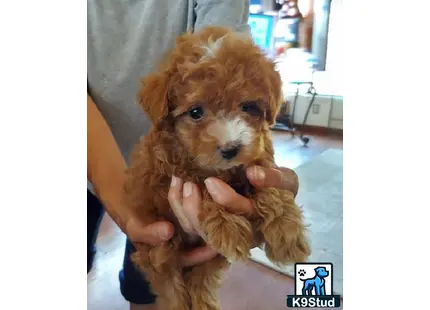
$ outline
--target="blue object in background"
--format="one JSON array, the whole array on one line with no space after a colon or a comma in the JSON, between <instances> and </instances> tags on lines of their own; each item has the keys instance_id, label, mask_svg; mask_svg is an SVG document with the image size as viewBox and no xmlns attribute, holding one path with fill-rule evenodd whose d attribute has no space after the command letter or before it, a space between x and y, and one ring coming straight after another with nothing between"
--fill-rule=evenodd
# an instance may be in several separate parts
<instances>
[{"instance_id":1,"label":"blue object in background","mask_svg":"<svg viewBox=\"0 0 430 310\"><path fill-rule=\"evenodd\" d=\"M248 23L250 27L252 36L256 44L265 51L270 51L272 48L274 25L274 16L267 15L261 14L250 14L249 16Z\"/></svg>"},{"instance_id":2,"label":"blue object in background","mask_svg":"<svg viewBox=\"0 0 430 310\"><path fill-rule=\"evenodd\" d=\"M261 5L261 0L250 0L250 5Z\"/></svg>"}]
</instances>

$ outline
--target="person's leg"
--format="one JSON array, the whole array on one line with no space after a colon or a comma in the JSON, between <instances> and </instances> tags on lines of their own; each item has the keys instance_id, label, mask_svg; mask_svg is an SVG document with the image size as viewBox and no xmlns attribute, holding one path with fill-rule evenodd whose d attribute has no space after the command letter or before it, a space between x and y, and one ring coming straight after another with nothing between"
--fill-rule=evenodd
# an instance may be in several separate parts
<instances>
[{"instance_id":1,"label":"person's leg","mask_svg":"<svg viewBox=\"0 0 430 310\"><path fill-rule=\"evenodd\" d=\"M144 276L131 260L130 255L135 251L135 247L127 238L123 263L123 269L119 272L120 288L123 297L130 302L130 310L150 310L155 309L156 296L151 292L149 283L145 280Z\"/></svg>"},{"instance_id":2,"label":"person's leg","mask_svg":"<svg viewBox=\"0 0 430 310\"><path fill-rule=\"evenodd\" d=\"M123 264L123 268L119 275L121 292L125 299L130 302L130 310L155 310L155 301L156 297L151 293L149 284L144 277L131 260L130 256L135 250L135 249L131 242L127 238ZM101 202L87 188L87 273L91 270L96 250L95 245L101 221L104 214L104 208Z\"/></svg>"},{"instance_id":3,"label":"person's leg","mask_svg":"<svg viewBox=\"0 0 430 310\"><path fill-rule=\"evenodd\" d=\"M91 270L93 263L94 257L96 253L95 244L97 237L101 221L103 217L104 213L104 208L103 206L96 196L94 196L87 188L87 274Z\"/></svg>"}]
</instances>

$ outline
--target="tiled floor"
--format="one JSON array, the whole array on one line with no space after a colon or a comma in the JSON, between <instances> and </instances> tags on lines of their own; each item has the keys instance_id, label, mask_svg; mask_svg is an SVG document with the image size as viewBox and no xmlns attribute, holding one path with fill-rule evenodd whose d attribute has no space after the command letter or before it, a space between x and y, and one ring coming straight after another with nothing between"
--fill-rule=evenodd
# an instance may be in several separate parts
<instances>
[{"instance_id":1,"label":"tiled floor","mask_svg":"<svg viewBox=\"0 0 430 310\"><path fill-rule=\"evenodd\" d=\"M253 262L234 264L227 274L219 293L222 310L286 310L286 295L294 293L294 283L291 278ZM121 267L125 237L109 217L104 217L100 231L98 241L98 250L93 269L88 275L88 310L128 310L128 304L122 297L119 290L118 273ZM341 137L335 135L331 136L320 136L312 135L308 147L302 147L301 141L297 138L292 138L288 133L278 132L273 132L277 163L287 167L294 168L307 161L329 148L342 148L343 144Z\"/></svg>"}]
</instances>

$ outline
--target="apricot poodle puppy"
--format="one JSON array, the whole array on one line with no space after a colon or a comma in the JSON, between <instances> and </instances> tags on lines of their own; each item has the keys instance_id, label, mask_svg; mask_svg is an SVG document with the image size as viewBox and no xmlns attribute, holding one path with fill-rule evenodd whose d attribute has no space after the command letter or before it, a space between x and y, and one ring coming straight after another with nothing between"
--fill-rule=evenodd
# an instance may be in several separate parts
<instances>
[{"instance_id":1,"label":"apricot poodle puppy","mask_svg":"<svg viewBox=\"0 0 430 310\"><path fill-rule=\"evenodd\" d=\"M254 165L274 167L274 152L269 129L274 123L282 101L281 80L273 64L255 44L250 37L237 33L225 28L209 27L197 33L188 33L178 38L175 47L158 71L144 78L138 97L140 104L153 123L153 128L138 144L132 155L125 188L124 203L146 221L168 220L174 223L176 232L172 239L159 246L138 244L133 260L146 276L162 310L219 310L216 294L222 274L229 266L230 262L247 259L254 240L254 231L259 234L269 259L277 264L305 261L310 252L305 233L301 211L295 203L293 194L287 190L253 188L246 177L245 168ZM202 193L203 203L199 219L206 240L187 235L174 215L167 198L172 175L198 184ZM253 220L226 211L212 200L204 185L204 180L209 177L216 177L227 183L239 193L249 198L255 205L257 215ZM210 261L190 268L184 268L179 261L179 252L206 243L222 254Z\"/></svg>"}]
</instances>

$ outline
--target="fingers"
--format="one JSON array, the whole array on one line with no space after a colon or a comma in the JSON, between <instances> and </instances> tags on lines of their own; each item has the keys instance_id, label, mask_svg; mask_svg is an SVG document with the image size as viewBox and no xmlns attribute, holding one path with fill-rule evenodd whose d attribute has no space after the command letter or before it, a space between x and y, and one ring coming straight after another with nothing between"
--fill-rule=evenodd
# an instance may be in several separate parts
<instances>
[{"instance_id":1,"label":"fingers","mask_svg":"<svg viewBox=\"0 0 430 310\"><path fill-rule=\"evenodd\" d=\"M168 240L173 236L174 232L174 228L172 224L168 222L163 221L157 222L147 225L145 225L139 222L134 218L131 218L126 225L126 232L128 237L134 242L139 242L148 244L153 245L158 245Z\"/></svg>"},{"instance_id":2,"label":"fingers","mask_svg":"<svg viewBox=\"0 0 430 310\"><path fill-rule=\"evenodd\" d=\"M180 224L184 231L191 234L194 230L190 222L187 218L184 212L182 200L183 194L183 180L174 176L172 177L171 186L168 195L168 200L173 211Z\"/></svg>"},{"instance_id":3,"label":"fingers","mask_svg":"<svg viewBox=\"0 0 430 310\"><path fill-rule=\"evenodd\" d=\"M286 168L280 168L276 169L272 168L266 168L258 166L252 166L247 169L247 176L251 184L257 187L263 188L272 187L291 191L295 195L297 195L298 189L298 178L294 171L290 169Z\"/></svg>"},{"instance_id":4,"label":"fingers","mask_svg":"<svg viewBox=\"0 0 430 310\"><path fill-rule=\"evenodd\" d=\"M181 256L181 262L183 266L188 267L196 265L201 264L212 259L218 255L217 251L207 246L203 246L192 250L188 252L184 252Z\"/></svg>"},{"instance_id":5,"label":"fingers","mask_svg":"<svg viewBox=\"0 0 430 310\"><path fill-rule=\"evenodd\" d=\"M200 222L198 218L200 210L202 203L202 199L201 195L200 190L196 184L189 182L185 182L183 189L183 199L182 201L183 211L190 224L193 228L195 233L199 234L205 241L207 239L203 233L200 228Z\"/></svg>"},{"instance_id":6,"label":"fingers","mask_svg":"<svg viewBox=\"0 0 430 310\"><path fill-rule=\"evenodd\" d=\"M254 214L255 210L254 206L250 200L240 195L232 188L224 182L216 178L209 178L205 180L205 184L208 191L214 201L223 206L229 211L238 214L250 216Z\"/></svg>"},{"instance_id":7,"label":"fingers","mask_svg":"<svg viewBox=\"0 0 430 310\"><path fill-rule=\"evenodd\" d=\"M182 207L180 213L188 222L191 232L199 234L204 240L206 239L204 234L200 228L200 222L198 217L202 203L202 199L200 190L196 184L187 181L183 186L182 191ZM208 246L203 246L181 254L181 262L183 266L188 267L200 264L210 260L217 256L218 252Z\"/></svg>"}]
</instances>

